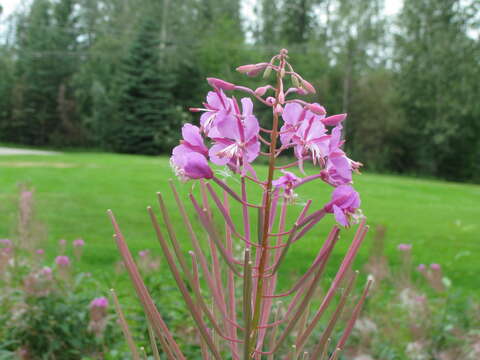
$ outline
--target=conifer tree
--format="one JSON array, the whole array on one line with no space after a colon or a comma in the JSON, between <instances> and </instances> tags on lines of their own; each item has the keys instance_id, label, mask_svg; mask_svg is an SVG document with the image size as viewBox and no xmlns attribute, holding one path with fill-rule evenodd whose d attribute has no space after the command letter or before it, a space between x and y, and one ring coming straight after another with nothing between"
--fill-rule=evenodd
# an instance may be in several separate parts
<instances>
[{"instance_id":1,"label":"conifer tree","mask_svg":"<svg viewBox=\"0 0 480 360\"><path fill-rule=\"evenodd\" d=\"M130 50L122 65L119 75L119 94L117 99L118 111L118 120L114 129L112 142L115 149L121 152L149 154L155 154L169 149L177 140L177 133L181 119L173 104L172 91L175 81L161 61L159 43L160 27L153 18L148 17L141 20L137 35L131 46Z\"/></svg>"}]
</instances>

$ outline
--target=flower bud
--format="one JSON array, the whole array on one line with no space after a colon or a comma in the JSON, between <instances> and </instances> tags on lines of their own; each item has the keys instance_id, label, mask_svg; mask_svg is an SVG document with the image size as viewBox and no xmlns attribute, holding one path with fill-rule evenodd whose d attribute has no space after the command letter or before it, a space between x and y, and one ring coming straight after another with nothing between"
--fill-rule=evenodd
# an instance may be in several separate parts
<instances>
[{"instance_id":1,"label":"flower bud","mask_svg":"<svg viewBox=\"0 0 480 360\"><path fill-rule=\"evenodd\" d=\"M326 118L322 119L323 124L330 126L335 126L342 122L347 116L347 114L339 114L331 116L330 116Z\"/></svg>"},{"instance_id":2,"label":"flower bud","mask_svg":"<svg viewBox=\"0 0 480 360\"><path fill-rule=\"evenodd\" d=\"M258 63L256 64L252 64L240 66L235 69L239 72L245 74L248 76L255 76L257 75L270 64L266 63Z\"/></svg>"},{"instance_id":3,"label":"flower bud","mask_svg":"<svg viewBox=\"0 0 480 360\"><path fill-rule=\"evenodd\" d=\"M279 104L278 103L275 107L274 112L276 114L282 114L283 110L283 107Z\"/></svg>"},{"instance_id":4,"label":"flower bud","mask_svg":"<svg viewBox=\"0 0 480 360\"><path fill-rule=\"evenodd\" d=\"M266 98L266 102L271 106L275 103L275 98L270 96Z\"/></svg>"},{"instance_id":5,"label":"flower bud","mask_svg":"<svg viewBox=\"0 0 480 360\"><path fill-rule=\"evenodd\" d=\"M313 104L308 104L307 107L309 110L318 115L325 115L326 113L326 112L325 108L317 103L311 103Z\"/></svg>"},{"instance_id":6,"label":"flower bud","mask_svg":"<svg viewBox=\"0 0 480 360\"><path fill-rule=\"evenodd\" d=\"M235 89L235 85L233 84L217 78L207 78L208 83L213 87L218 89L225 90L233 90Z\"/></svg>"},{"instance_id":7,"label":"flower bud","mask_svg":"<svg viewBox=\"0 0 480 360\"><path fill-rule=\"evenodd\" d=\"M268 85L266 86L260 87L255 90L255 94L258 96L263 96L266 92L268 90L269 86Z\"/></svg>"},{"instance_id":8,"label":"flower bud","mask_svg":"<svg viewBox=\"0 0 480 360\"><path fill-rule=\"evenodd\" d=\"M301 79L301 84L304 89L310 93L316 93L316 91L314 87L307 81L303 79Z\"/></svg>"},{"instance_id":9,"label":"flower bud","mask_svg":"<svg viewBox=\"0 0 480 360\"><path fill-rule=\"evenodd\" d=\"M293 75L291 77L292 82L294 86L294 87L299 88L300 88L300 84L297 77Z\"/></svg>"},{"instance_id":10,"label":"flower bud","mask_svg":"<svg viewBox=\"0 0 480 360\"><path fill-rule=\"evenodd\" d=\"M270 76L271 72L271 67L267 67L264 72L263 77L265 79L266 79Z\"/></svg>"}]
</instances>

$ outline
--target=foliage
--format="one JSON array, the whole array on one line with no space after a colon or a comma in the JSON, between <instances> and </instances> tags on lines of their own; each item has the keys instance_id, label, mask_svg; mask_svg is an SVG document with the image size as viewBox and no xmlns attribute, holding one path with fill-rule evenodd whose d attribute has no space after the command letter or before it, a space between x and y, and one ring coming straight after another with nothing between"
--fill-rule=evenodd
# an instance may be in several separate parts
<instances>
[{"instance_id":1,"label":"foliage","mask_svg":"<svg viewBox=\"0 0 480 360\"><path fill-rule=\"evenodd\" d=\"M162 151L167 151L177 140L176 131L181 120L181 113L173 107L171 93L175 80L162 65L160 58L158 33L159 29L154 18L147 17L142 23L137 36L133 43L128 55L119 72L119 87L117 119L110 128L113 148L122 152L150 154L156 154Z\"/></svg>"},{"instance_id":2,"label":"foliage","mask_svg":"<svg viewBox=\"0 0 480 360\"><path fill-rule=\"evenodd\" d=\"M478 162L480 129L476 120L480 112L475 96L479 91L479 48L475 30L479 23L480 5L474 0L425 1L407 0L400 14L394 16L386 15L384 1L307 0L255 1L186 0L179 3L169 0L103 0L36 0L7 20L11 35L0 53L0 68L5 75L0 80L0 138L7 142L56 146L88 146L125 152L150 153L166 152L176 140L175 132L190 119L185 110L191 105L199 102L206 88L199 80L206 74L215 74L233 82L239 78L231 70L234 64L272 56L274 49L287 46L302 64L299 69L320 91L310 98L337 112L349 112L346 131L351 141L347 149L359 158L368 159L367 167L376 171L415 173L465 181L478 181L480 172ZM140 59L140 52L155 52L161 62ZM149 21L153 25L150 36L144 31ZM366 128L375 130L375 135L365 136ZM252 3L256 16L250 17ZM260 112L259 117L262 123L266 117ZM152 79L146 85L145 77Z\"/></svg>"}]
</instances>

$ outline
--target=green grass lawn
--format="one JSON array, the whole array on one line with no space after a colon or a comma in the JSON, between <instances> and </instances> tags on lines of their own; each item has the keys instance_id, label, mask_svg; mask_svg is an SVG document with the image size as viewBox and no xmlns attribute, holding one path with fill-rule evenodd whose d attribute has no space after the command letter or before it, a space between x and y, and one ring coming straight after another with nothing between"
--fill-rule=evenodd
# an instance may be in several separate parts
<instances>
[{"instance_id":1,"label":"green grass lawn","mask_svg":"<svg viewBox=\"0 0 480 360\"><path fill-rule=\"evenodd\" d=\"M148 248L160 252L145 209L147 205L155 205L155 193L162 190L169 200L167 180L173 176L166 157L150 157L96 153L70 153L56 156L0 156L0 208L3 220L0 224L0 238L12 236L16 217L17 185L21 183L30 183L36 190L36 212L40 221L46 224L48 237L43 245L51 259L55 256L58 240L64 238L70 241L81 236L86 241L84 270L91 271L111 281L114 264L119 258L112 239L112 229L105 211L109 208L113 209L128 241L134 251ZM414 263L440 263L455 286L473 294L478 285L479 262L480 186L384 175L364 174L355 178L355 186L362 196L362 208L373 230L379 224L387 227L386 250L393 264L398 262L396 246L401 243L412 243ZM295 273L305 270L333 223L330 215L306 238L294 245L285 264L284 271ZM300 189L299 204L312 197L317 208L321 206L329 199L331 189L317 181ZM171 215L186 249L188 249L185 229L178 213L170 199ZM353 230L347 230L334 253L336 262L349 244ZM359 269L369 253L373 231L362 248L356 265ZM185 196L191 184L178 184ZM298 203L291 211L292 217L302 208ZM235 180L230 178L229 183L235 184Z\"/></svg>"}]
</instances>

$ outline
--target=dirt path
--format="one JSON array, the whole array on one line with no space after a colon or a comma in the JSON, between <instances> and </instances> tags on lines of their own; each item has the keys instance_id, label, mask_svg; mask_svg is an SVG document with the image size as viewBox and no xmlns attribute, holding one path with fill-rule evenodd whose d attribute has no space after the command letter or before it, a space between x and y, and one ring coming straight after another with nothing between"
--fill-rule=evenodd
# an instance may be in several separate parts
<instances>
[{"instance_id":1,"label":"dirt path","mask_svg":"<svg viewBox=\"0 0 480 360\"><path fill-rule=\"evenodd\" d=\"M7 147L0 147L0 156L5 155L56 155L60 154L59 152L51 151L36 150L30 149L11 148Z\"/></svg>"}]
</instances>

